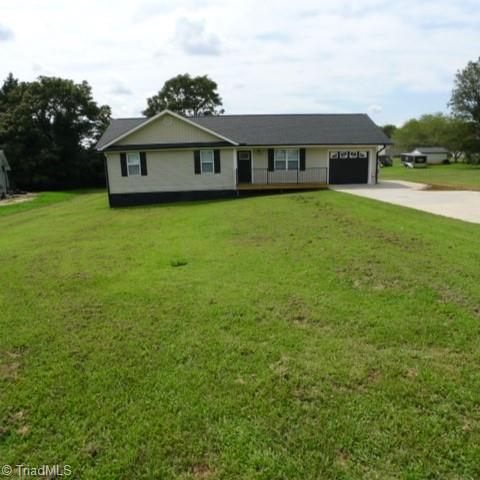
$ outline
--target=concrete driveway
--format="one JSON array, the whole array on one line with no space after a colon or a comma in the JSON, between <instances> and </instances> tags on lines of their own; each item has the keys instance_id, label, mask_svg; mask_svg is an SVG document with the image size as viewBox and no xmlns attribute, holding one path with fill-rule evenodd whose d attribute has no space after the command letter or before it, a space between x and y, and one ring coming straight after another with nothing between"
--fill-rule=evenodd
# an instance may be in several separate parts
<instances>
[{"instance_id":1,"label":"concrete driveway","mask_svg":"<svg viewBox=\"0 0 480 480\"><path fill-rule=\"evenodd\" d=\"M480 191L430 190L428 185L402 181L383 181L376 185L347 185L329 186L334 190L394 204L473 223L480 223Z\"/></svg>"}]
</instances>

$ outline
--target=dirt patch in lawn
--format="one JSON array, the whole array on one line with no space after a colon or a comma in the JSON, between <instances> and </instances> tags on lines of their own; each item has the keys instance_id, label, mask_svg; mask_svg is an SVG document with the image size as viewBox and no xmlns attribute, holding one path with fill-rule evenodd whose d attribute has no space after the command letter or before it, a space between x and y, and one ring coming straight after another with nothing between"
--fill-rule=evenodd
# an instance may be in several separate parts
<instances>
[{"instance_id":1,"label":"dirt patch in lawn","mask_svg":"<svg viewBox=\"0 0 480 480\"><path fill-rule=\"evenodd\" d=\"M426 189L428 190L435 191L480 191L480 187L472 186L474 185L465 185L457 184L453 185L449 184L440 184L434 183L436 184L428 184Z\"/></svg>"},{"instance_id":2,"label":"dirt patch in lawn","mask_svg":"<svg viewBox=\"0 0 480 480\"><path fill-rule=\"evenodd\" d=\"M5 206L21 203L27 202L32 200L36 198L38 195L37 193L29 193L27 194L10 196L3 200L0 200L0 207Z\"/></svg>"}]
</instances>

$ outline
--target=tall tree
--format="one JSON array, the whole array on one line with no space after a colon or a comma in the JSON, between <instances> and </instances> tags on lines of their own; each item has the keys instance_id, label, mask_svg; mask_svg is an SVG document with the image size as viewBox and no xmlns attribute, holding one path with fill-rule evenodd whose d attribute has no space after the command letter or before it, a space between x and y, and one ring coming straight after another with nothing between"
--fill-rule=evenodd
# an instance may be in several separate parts
<instances>
[{"instance_id":1,"label":"tall tree","mask_svg":"<svg viewBox=\"0 0 480 480\"><path fill-rule=\"evenodd\" d=\"M451 153L453 161L456 163L463 154L475 150L475 145L476 143L472 123L457 117L447 117L448 121L446 128L442 133L442 143Z\"/></svg>"},{"instance_id":2,"label":"tall tree","mask_svg":"<svg viewBox=\"0 0 480 480\"><path fill-rule=\"evenodd\" d=\"M54 77L40 77L34 82L13 82L9 75L0 91L0 141L4 146L12 168L12 176L18 187L28 189L50 189L69 188L99 184L103 176L103 162L101 156L93 150L93 146L107 125L110 117L110 108L106 106L98 106L92 96L91 88L87 82L75 83L71 80Z\"/></svg>"},{"instance_id":3,"label":"tall tree","mask_svg":"<svg viewBox=\"0 0 480 480\"><path fill-rule=\"evenodd\" d=\"M224 113L224 109L218 108L222 106L222 100L217 91L217 83L212 80L206 75L202 76L192 77L187 73L178 75L166 81L161 90L155 95L147 99L147 107L143 112L144 115L151 117L165 109L169 109L187 116L195 116L218 115Z\"/></svg>"},{"instance_id":4,"label":"tall tree","mask_svg":"<svg viewBox=\"0 0 480 480\"><path fill-rule=\"evenodd\" d=\"M480 57L476 62L470 61L464 69L457 72L455 80L454 86L449 104L454 115L472 123L476 133L477 138L480 138Z\"/></svg>"},{"instance_id":5,"label":"tall tree","mask_svg":"<svg viewBox=\"0 0 480 480\"><path fill-rule=\"evenodd\" d=\"M393 135L394 142L401 150L409 151L416 147L429 146L441 146L450 150L454 161L458 159L462 152L466 151L470 146L472 137L471 128L471 124L459 118L448 116L441 113L423 115L418 119L411 119L395 131Z\"/></svg>"},{"instance_id":6,"label":"tall tree","mask_svg":"<svg viewBox=\"0 0 480 480\"><path fill-rule=\"evenodd\" d=\"M387 124L381 127L380 127L387 137L392 138L394 134L397 129L397 126L392 124Z\"/></svg>"},{"instance_id":7,"label":"tall tree","mask_svg":"<svg viewBox=\"0 0 480 480\"><path fill-rule=\"evenodd\" d=\"M6 104L9 99L9 94L14 90L18 88L19 84L19 80L15 78L11 72L10 72L5 80L3 84L0 88L0 113L6 108Z\"/></svg>"}]
</instances>

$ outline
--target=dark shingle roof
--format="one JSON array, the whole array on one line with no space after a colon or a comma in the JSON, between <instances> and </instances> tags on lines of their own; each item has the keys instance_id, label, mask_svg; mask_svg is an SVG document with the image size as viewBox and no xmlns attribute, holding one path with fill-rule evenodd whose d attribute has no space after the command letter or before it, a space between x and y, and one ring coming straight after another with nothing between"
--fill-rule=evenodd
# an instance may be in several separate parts
<instances>
[{"instance_id":1,"label":"dark shingle roof","mask_svg":"<svg viewBox=\"0 0 480 480\"><path fill-rule=\"evenodd\" d=\"M139 118L130 118L112 119L110 124L98 142L96 148L100 149L107 144L116 138L132 129L144 122L146 119L144 116Z\"/></svg>"},{"instance_id":2,"label":"dark shingle roof","mask_svg":"<svg viewBox=\"0 0 480 480\"><path fill-rule=\"evenodd\" d=\"M285 115L233 115L202 117L192 119L197 123L243 144L252 145L276 145L341 144L382 144L391 142L366 114L287 114Z\"/></svg>"},{"instance_id":3,"label":"dark shingle roof","mask_svg":"<svg viewBox=\"0 0 480 480\"><path fill-rule=\"evenodd\" d=\"M281 114L277 115L226 115L188 118L192 121L240 144L256 146L283 145L302 145L317 144L324 145L347 144L365 145L388 144L393 143L372 120L365 114ZM146 118L113 120L111 124L97 144L97 148L101 148L118 136L146 120Z\"/></svg>"}]
</instances>

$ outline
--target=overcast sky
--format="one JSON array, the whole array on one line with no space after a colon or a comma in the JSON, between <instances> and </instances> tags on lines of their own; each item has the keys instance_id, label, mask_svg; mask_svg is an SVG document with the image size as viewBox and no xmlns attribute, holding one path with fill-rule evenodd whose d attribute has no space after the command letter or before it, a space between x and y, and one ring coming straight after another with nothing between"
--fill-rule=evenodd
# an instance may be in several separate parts
<instances>
[{"instance_id":1,"label":"overcast sky","mask_svg":"<svg viewBox=\"0 0 480 480\"><path fill-rule=\"evenodd\" d=\"M0 0L0 75L3 80L10 70L21 80L31 80L40 75L52 75L87 81L92 85L95 99L112 107L114 117L138 116L146 105L146 98L157 92L168 78L180 73L207 74L218 83L226 113L277 113L368 112L377 123L399 123L423 113L446 111L455 72L480 55L480 0L137 0L82 0L78 2L59 0Z\"/></svg>"}]
</instances>

